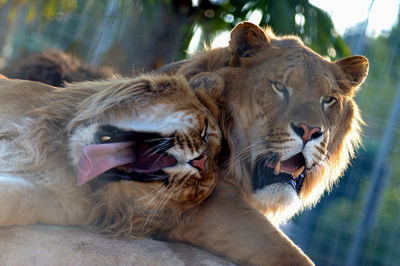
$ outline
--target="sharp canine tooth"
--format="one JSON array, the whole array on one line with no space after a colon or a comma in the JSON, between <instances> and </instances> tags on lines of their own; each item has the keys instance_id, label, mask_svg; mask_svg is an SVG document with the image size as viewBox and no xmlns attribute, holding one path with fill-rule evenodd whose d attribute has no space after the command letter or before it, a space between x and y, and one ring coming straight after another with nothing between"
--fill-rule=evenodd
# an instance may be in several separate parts
<instances>
[{"instance_id":1,"label":"sharp canine tooth","mask_svg":"<svg viewBox=\"0 0 400 266\"><path fill-rule=\"evenodd\" d=\"M274 175L278 175L280 173L281 163L282 162L278 161L275 166L274 171Z\"/></svg>"},{"instance_id":2,"label":"sharp canine tooth","mask_svg":"<svg viewBox=\"0 0 400 266\"><path fill-rule=\"evenodd\" d=\"M103 142L111 139L111 137L109 136L102 136L101 139Z\"/></svg>"},{"instance_id":3,"label":"sharp canine tooth","mask_svg":"<svg viewBox=\"0 0 400 266\"><path fill-rule=\"evenodd\" d=\"M302 167L296 170L292 173L292 177L295 178L297 178L303 171L305 167L306 166L302 166Z\"/></svg>"}]
</instances>

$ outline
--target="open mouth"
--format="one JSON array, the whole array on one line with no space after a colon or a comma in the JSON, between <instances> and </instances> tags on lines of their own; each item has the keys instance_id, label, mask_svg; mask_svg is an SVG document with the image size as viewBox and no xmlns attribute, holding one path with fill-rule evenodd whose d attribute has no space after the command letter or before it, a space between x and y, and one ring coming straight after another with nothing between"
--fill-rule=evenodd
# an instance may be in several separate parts
<instances>
[{"instance_id":1,"label":"open mouth","mask_svg":"<svg viewBox=\"0 0 400 266\"><path fill-rule=\"evenodd\" d=\"M276 183L286 183L292 186L295 191L299 194L306 173L305 166L305 161L304 157L302 153L299 153L284 161L271 161L266 158L262 158L258 159L253 173L252 184L253 190L260 189L268 185Z\"/></svg>"},{"instance_id":2,"label":"open mouth","mask_svg":"<svg viewBox=\"0 0 400 266\"><path fill-rule=\"evenodd\" d=\"M174 142L173 136L167 138L155 133L148 133L132 131L123 131L117 128L110 126L102 126L99 131L95 133L95 140L96 144L85 146L83 153L77 166L78 170L78 186L82 185L97 176L108 181L129 180L145 182L158 181L166 182L168 175L162 169L176 165L177 161L173 156L168 154L167 150L173 146Z\"/></svg>"}]
</instances>

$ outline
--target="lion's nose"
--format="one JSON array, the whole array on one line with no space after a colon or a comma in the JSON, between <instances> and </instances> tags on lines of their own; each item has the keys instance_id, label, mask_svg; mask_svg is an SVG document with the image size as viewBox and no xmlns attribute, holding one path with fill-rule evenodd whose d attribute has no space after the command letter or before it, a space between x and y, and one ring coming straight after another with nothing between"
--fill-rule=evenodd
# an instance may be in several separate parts
<instances>
[{"instance_id":1,"label":"lion's nose","mask_svg":"<svg viewBox=\"0 0 400 266\"><path fill-rule=\"evenodd\" d=\"M306 143L311 140L315 139L319 137L323 134L320 127L313 127L309 126L304 123L300 123L297 125L293 125L295 124L291 123L291 127L295 132L295 133L303 139L304 143Z\"/></svg>"},{"instance_id":2,"label":"lion's nose","mask_svg":"<svg viewBox=\"0 0 400 266\"><path fill-rule=\"evenodd\" d=\"M190 165L196 168L200 171L201 174L205 173L205 165L208 157L207 156L205 153L202 153L201 155L188 162Z\"/></svg>"}]
</instances>

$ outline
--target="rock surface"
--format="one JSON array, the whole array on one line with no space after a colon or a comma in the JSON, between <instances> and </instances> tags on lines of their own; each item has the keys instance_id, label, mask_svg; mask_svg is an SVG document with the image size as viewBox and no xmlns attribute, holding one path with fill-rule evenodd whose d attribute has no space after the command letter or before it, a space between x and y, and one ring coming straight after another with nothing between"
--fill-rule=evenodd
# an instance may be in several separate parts
<instances>
[{"instance_id":1,"label":"rock surface","mask_svg":"<svg viewBox=\"0 0 400 266\"><path fill-rule=\"evenodd\" d=\"M168 266L191 265L218 266L221 265L235 265L225 259L200 249L180 243L169 243L149 239L141 240L137 240L118 238L113 238L109 236L95 233L78 227L68 227L49 225L30 225L24 226L5 227L0 228L0 265L114 265L159 265Z\"/></svg>"}]
</instances>

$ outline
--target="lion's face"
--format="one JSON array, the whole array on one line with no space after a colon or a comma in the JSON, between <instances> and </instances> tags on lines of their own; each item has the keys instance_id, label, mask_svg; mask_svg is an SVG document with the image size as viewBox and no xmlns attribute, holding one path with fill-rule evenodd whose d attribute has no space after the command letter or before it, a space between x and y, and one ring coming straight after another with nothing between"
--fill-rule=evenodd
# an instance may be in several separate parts
<instances>
[{"instance_id":1,"label":"lion's face","mask_svg":"<svg viewBox=\"0 0 400 266\"><path fill-rule=\"evenodd\" d=\"M259 27L249 23L242 23L235 27L231 34L230 48L232 55L230 66L216 70L224 77L226 84L222 99L226 110L225 119L222 123L222 130L229 143L230 151L229 167L230 171L248 192L250 202L275 222L284 221L304 207L315 203L326 189L330 188L345 169L355 146L359 145L360 123L362 123L357 106L353 100L356 89L365 79L368 69L368 60L363 56L354 56L334 62L326 60L305 46L298 38L292 37L278 38L268 31L264 32Z\"/></svg>"},{"instance_id":2,"label":"lion's face","mask_svg":"<svg viewBox=\"0 0 400 266\"><path fill-rule=\"evenodd\" d=\"M184 78L160 77L155 76L112 85L88 98L81 104L79 112L71 124L72 132L70 140L70 147L73 164L77 166L78 176L78 185L90 184L99 203L97 217L105 216L109 219L131 220L127 226L135 225L135 219L140 219L144 216L148 226L153 218L158 217L158 222L162 222L166 215L173 215L197 205L209 195L216 183L215 156L219 150L221 135L216 121L209 111L197 98Z\"/></svg>"}]
</instances>

